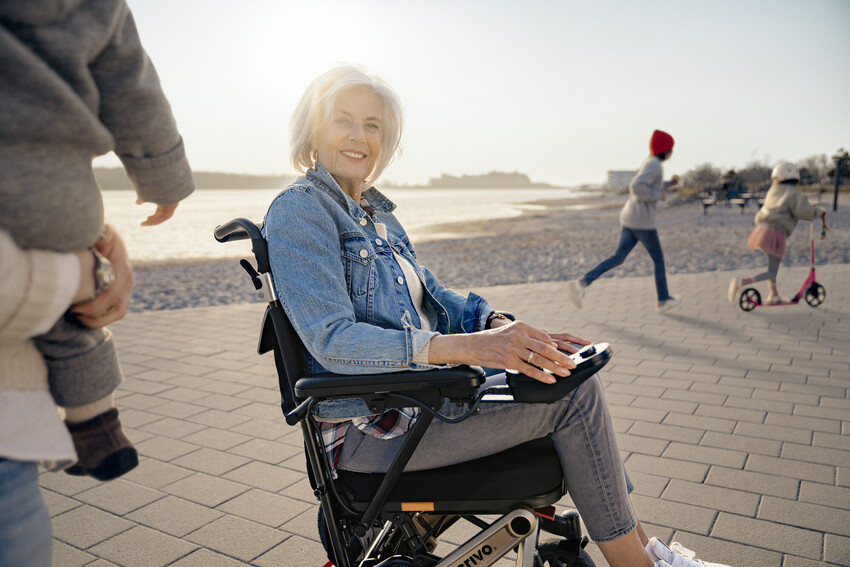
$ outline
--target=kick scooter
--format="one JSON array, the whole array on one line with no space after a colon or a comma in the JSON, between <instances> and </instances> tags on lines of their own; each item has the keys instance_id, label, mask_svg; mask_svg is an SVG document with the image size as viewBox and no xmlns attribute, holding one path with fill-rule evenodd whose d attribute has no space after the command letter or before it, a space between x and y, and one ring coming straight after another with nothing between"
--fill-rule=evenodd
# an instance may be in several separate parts
<instances>
[{"instance_id":1,"label":"kick scooter","mask_svg":"<svg viewBox=\"0 0 850 567\"><path fill-rule=\"evenodd\" d=\"M774 303L762 303L760 293L754 288L746 288L741 291L739 299L739 305L741 309L748 312L758 307L785 306L798 304L803 298L812 307L817 307L825 300L826 294L824 286L815 281L814 250L814 219L810 224L810 251L811 259L810 270L800 290L793 298L786 302ZM825 220L825 214L821 215L822 226L820 239L825 239L829 230Z\"/></svg>"}]
</instances>

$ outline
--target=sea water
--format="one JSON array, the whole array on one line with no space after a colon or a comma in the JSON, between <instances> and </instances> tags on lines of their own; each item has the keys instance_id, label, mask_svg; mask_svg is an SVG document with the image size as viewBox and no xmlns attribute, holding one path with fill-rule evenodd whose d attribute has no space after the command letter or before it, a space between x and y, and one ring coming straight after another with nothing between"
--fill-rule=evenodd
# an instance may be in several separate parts
<instances>
[{"instance_id":1,"label":"sea water","mask_svg":"<svg viewBox=\"0 0 850 567\"><path fill-rule=\"evenodd\" d=\"M235 217L243 217L261 223L269 204L281 189L219 189L215 190L199 190L180 203L174 215L169 221L155 227L141 227L140 222L154 212L153 204L136 205L134 192L117 190L103 192L106 220L117 229L124 239L132 259L138 261L228 258L250 254L250 242L219 244L213 237L213 228ZM428 230L438 224L486 219L508 218L539 207L534 201L582 196L576 189L565 188L535 189L479 189L381 188L397 206L395 213L414 243L455 236L450 233Z\"/></svg>"}]
</instances>

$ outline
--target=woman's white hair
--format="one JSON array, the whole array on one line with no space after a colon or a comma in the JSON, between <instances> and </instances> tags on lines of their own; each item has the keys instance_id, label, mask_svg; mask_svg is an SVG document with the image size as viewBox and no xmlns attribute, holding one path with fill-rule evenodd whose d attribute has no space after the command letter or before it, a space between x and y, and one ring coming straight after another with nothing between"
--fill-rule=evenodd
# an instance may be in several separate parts
<instances>
[{"instance_id":1,"label":"woman's white hair","mask_svg":"<svg viewBox=\"0 0 850 567\"><path fill-rule=\"evenodd\" d=\"M402 152L400 141L403 122L401 104L397 94L389 85L377 76L371 75L361 68L353 65L344 65L330 70L317 77L308 87L297 106L290 120L291 163L297 171L304 173L307 169L315 166L316 158L312 145L312 137L317 129L331 122L335 103L340 94L349 89L364 86L371 88L383 103L381 152L374 168L366 180L373 184L393 159Z\"/></svg>"}]
</instances>

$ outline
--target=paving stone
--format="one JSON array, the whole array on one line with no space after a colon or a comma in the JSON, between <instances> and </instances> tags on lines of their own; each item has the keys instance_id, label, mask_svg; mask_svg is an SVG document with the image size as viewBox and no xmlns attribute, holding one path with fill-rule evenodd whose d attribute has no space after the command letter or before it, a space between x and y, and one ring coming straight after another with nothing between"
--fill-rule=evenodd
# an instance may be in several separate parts
<instances>
[{"instance_id":1,"label":"paving stone","mask_svg":"<svg viewBox=\"0 0 850 567\"><path fill-rule=\"evenodd\" d=\"M151 458L146 458L142 457L137 467L129 472L122 476L123 479L138 484L152 488L159 488L191 475L192 471L187 470L181 467Z\"/></svg>"},{"instance_id":2,"label":"paving stone","mask_svg":"<svg viewBox=\"0 0 850 567\"><path fill-rule=\"evenodd\" d=\"M706 417L698 415L688 415L671 412L663 420L664 424L698 429L708 431L713 431L725 433L732 433L736 425L735 421L726 419Z\"/></svg>"},{"instance_id":3,"label":"paving stone","mask_svg":"<svg viewBox=\"0 0 850 567\"><path fill-rule=\"evenodd\" d=\"M773 522L739 516L721 512L711 531L711 536L775 551L799 556L811 559L820 559L823 545L823 536L819 533Z\"/></svg>"},{"instance_id":4,"label":"paving stone","mask_svg":"<svg viewBox=\"0 0 850 567\"><path fill-rule=\"evenodd\" d=\"M639 519L676 529L680 529L697 533L708 535L718 513L715 509L706 508L690 504L676 502L669 500L660 500L632 493L632 501Z\"/></svg>"},{"instance_id":5,"label":"paving stone","mask_svg":"<svg viewBox=\"0 0 850 567\"><path fill-rule=\"evenodd\" d=\"M200 448L196 445L178 440L162 437L155 437L136 444L136 448L139 454L165 461L169 461L176 458L196 451Z\"/></svg>"},{"instance_id":6,"label":"paving stone","mask_svg":"<svg viewBox=\"0 0 850 567\"><path fill-rule=\"evenodd\" d=\"M742 468L747 458L747 454L743 452L709 447L702 445L694 445L672 442L665 450L662 456L668 458L699 463L705 463L711 465L718 465L733 468Z\"/></svg>"},{"instance_id":7,"label":"paving stone","mask_svg":"<svg viewBox=\"0 0 850 567\"><path fill-rule=\"evenodd\" d=\"M837 564L847 564L850 560L850 538L827 533L825 537L824 554L824 559L829 562Z\"/></svg>"},{"instance_id":8,"label":"paving stone","mask_svg":"<svg viewBox=\"0 0 850 567\"><path fill-rule=\"evenodd\" d=\"M177 537L182 537L195 530L221 517L222 513L192 502L172 496L166 496L159 500L128 514L125 518Z\"/></svg>"},{"instance_id":9,"label":"paving stone","mask_svg":"<svg viewBox=\"0 0 850 567\"><path fill-rule=\"evenodd\" d=\"M627 470L633 470L650 474L700 482L703 480L708 472L709 466L701 463L696 463L638 454L632 454L626 462Z\"/></svg>"},{"instance_id":10,"label":"paving stone","mask_svg":"<svg viewBox=\"0 0 850 567\"><path fill-rule=\"evenodd\" d=\"M167 565L186 555L198 547L188 542L142 526L137 526L92 548L91 552L112 561L118 565L130 567L158 567Z\"/></svg>"},{"instance_id":11,"label":"paving stone","mask_svg":"<svg viewBox=\"0 0 850 567\"><path fill-rule=\"evenodd\" d=\"M224 474L247 463L249 459L235 455L229 453L208 448L202 448L197 451L171 461L176 465L212 475L219 476Z\"/></svg>"},{"instance_id":12,"label":"paving stone","mask_svg":"<svg viewBox=\"0 0 850 567\"><path fill-rule=\"evenodd\" d=\"M156 421L147 424L140 427L141 430L161 436L178 439L189 435L203 429L203 425L193 423L182 420L167 417L165 418L160 418Z\"/></svg>"},{"instance_id":13,"label":"paving stone","mask_svg":"<svg viewBox=\"0 0 850 567\"><path fill-rule=\"evenodd\" d=\"M300 501L261 490L252 489L218 506L217 510L238 516L272 527L279 527L312 506Z\"/></svg>"},{"instance_id":14,"label":"paving stone","mask_svg":"<svg viewBox=\"0 0 850 567\"><path fill-rule=\"evenodd\" d=\"M185 539L212 550L227 554L243 561L248 562L265 553L285 540L287 536L282 532L251 521L233 516L225 516L191 533Z\"/></svg>"},{"instance_id":15,"label":"paving stone","mask_svg":"<svg viewBox=\"0 0 850 567\"><path fill-rule=\"evenodd\" d=\"M278 492L304 478L304 472L297 472L286 468L255 461L251 461L241 467L227 473L222 477L248 486L272 492Z\"/></svg>"},{"instance_id":16,"label":"paving stone","mask_svg":"<svg viewBox=\"0 0 850 567\"><path fill-rule=\"evenodd\" d=\"M760 496L756 494L698 483L684 481L672 478L662 496L663 499L724 511L740 515L754 517L760 501Z\"/></svg>"},{"instance_id":17,"label":"paving stone","mask_svg":"<svg viewBox=\"0 0 850 567\"><path fill-rule=\"evenodd\" d=\"M243 562L209 550L204 548L200 548L181 559L171 564L170 567L240 567L246 565ZM278 566L285 565L285 563L279 563Z\"/></svg>"},{"instance_id":18,"label":"paving stone","mask_svg":"<svg viewBox=\"0 0 850 567\"><path fill-rule=\"evenodd\" d=\"M54 537L79 549L86 549L96 544L131 528L134 524L112 514L87 506L83 506L58 515L52 519Z\"/></svg>"},{"instance_id":19,"label":"paving stone","mask_svg":"<svg viewBox=\"0 0 850 567\"><path fill-rule=\"evenodd\" d=\"M282 565L321 565L327 561L327 555L323 548L315 542L298 536L292 536L265 554L256 559L253 563L259 567L278 567Z\"/></svg>"},{"instance_id":20,"label":"paving stone","mask_svg":"<svg viewBox=\"0 0 850 567\"><path fill-rule=\"evenodd\" d=\"M758 518L817 531L845 536L850 536L850 510L843 510L838 508L783 499L770 496L764 496L758 514Z\"/></svg>"},{"instance_id":21,"label":"paving stone","mask_svg":"<svg viewBox=\"0 0 850 567\"><path fill-rule=\"evenodd\" d=\"M779 457L781 450L781 443L777 441L767 440L735 434L730 435L709 431L701 441L702 446L723 448L746 453L751 453L762 454L770 456Z\"/></svg>"},{"instance_id":22,"label":"paving stone","mask_svg":"<svg viewBox=\"0 0 850 567\"><path fill-rule=\"evenodd\" d=\"M164 497L164 494L156 490L127 481L120 477L108 483L104 483L75 495L75 499L119 516L122 516L145 505Z\"/></svg>"},{"instance_id":23,"label":"paving stone","mask_svg":"<svg viewBox=\"0 0 850 567\"><path fill-rule=\"evenodd\" d=\"M263 439L252 439L252 440L232 448L229 452L253 459L273 464L278 463L296 454L304 452L297 448L285 444Z\"/></svg>"},{"instance_id":24,"label":"paving stone","mask_svg":"<svg viewBox=\"0 0 850 567\"><path fill-rule=\"evenodd\" d=\"M247 487L231 481L202 473L197 473L166 486L162 490L176 496L210 507L214 507L246 491Z\"/></svg>"},{"instance_id":25,"label":"paving stone","mask_svg":"<svg viewBox=\"0 0 850 567\"><path fill-rule=\"evenodd\" d=\"M52 565L64 567L81 567L85 565L90 565L96 558L96 557L84 551L75 548L61 541L54 540L53 545L53 556Z\"/></svg>"}]
</instances>

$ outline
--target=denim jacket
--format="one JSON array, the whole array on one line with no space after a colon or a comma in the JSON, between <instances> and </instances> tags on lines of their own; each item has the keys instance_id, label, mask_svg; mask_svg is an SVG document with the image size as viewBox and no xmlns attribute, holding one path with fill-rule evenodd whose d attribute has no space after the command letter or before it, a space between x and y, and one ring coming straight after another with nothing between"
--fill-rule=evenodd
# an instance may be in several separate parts
<instances>
[{"instance_id":1,"label":"denim jacket","mask_svg":"<svg viewBox=\"0 0 850 567\"><path fill-rule=\"evenodd\" d=\"M326 371L345 374L360 374L434 368L438 366L412 362L413 357L437 334L469 333L484 329L487 315L493 310L484 299L473 293L465 297L439 284L433 274L419 264L408 236L392 213L396 206L374 187L363 193L375 211L374 216L368 214L344 192L323 165L318 164L277 196L267 212L263 230L268 243L276 290L284 309L308 351L306 370L311 374ZM432 330L421 330L421 322L411 299L403 272L393 255L394 250L412 264L425 288L424 312ZM385 223L387 230L387 239L378 235L374 222Z\"/></svg>"}]
</instances>

